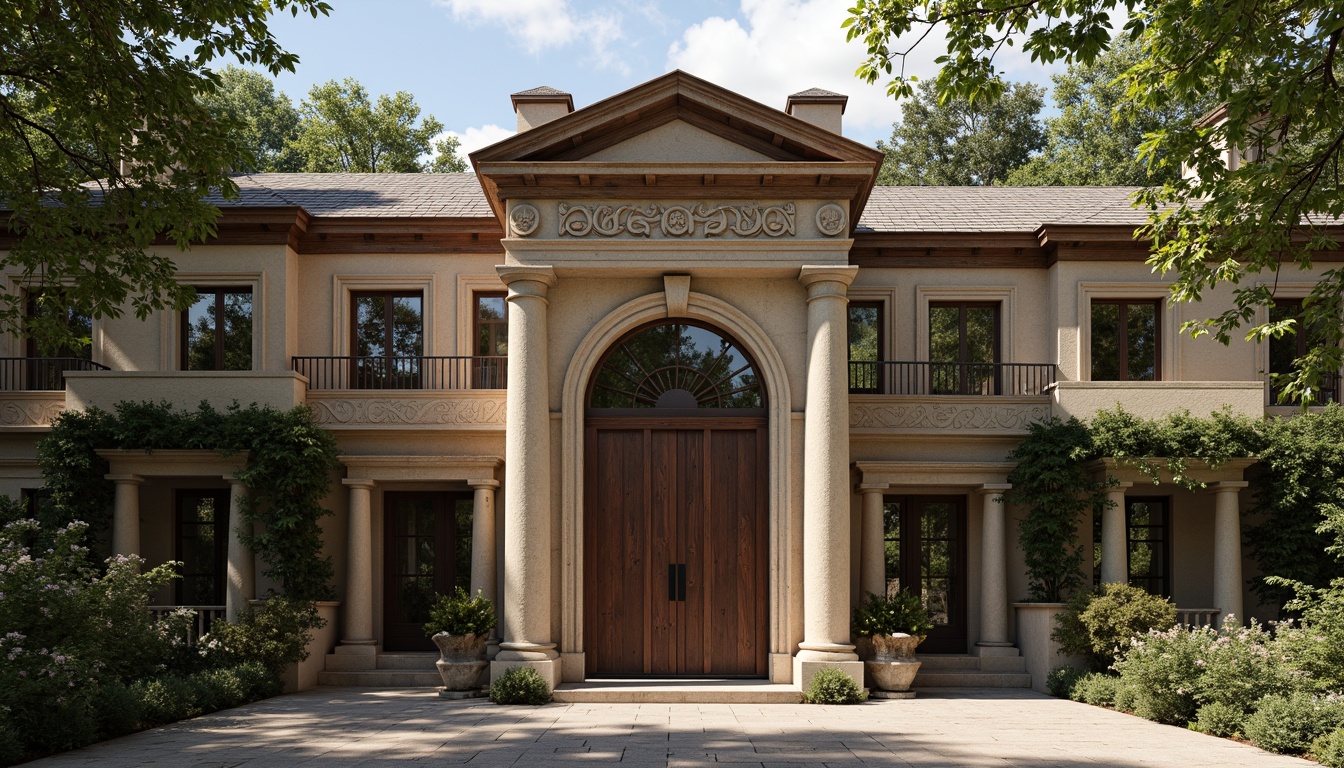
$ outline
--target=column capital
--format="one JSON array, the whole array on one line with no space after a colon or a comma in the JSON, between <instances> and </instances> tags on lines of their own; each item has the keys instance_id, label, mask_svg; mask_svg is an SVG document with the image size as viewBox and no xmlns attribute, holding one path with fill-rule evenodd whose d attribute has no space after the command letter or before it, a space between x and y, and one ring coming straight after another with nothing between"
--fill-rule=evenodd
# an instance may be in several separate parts
<instances>
[{"instance_id":1,"label":"column capital","mask_svg":"<svg viewBox=\"0 0 1344 768\"><path fill-rule=\"evenodd\" d=\"M987 483L981 485L975 492L981 494L1001 494L1012 489L1012 485L1008 483Z\"/></svg>"},{"instance_id":2,"label":"column capital","mask_svg":"<svg viewBox=\"0 0 1344 768\"><path fill-rule=\"evenodd\" d=\"M871 493L879 493L887 491L890 487L889 484L883 483L862 483L857 486L857 491L862 494Z\"/></svg>"},{"instance_id":3,"label":"column capital","mask_svg":"<svg viewBox=\"0 0 1344 768\"><path fill-rule=\"evenodd\" d=\"M1135 483L1128 481L1119 481L1112 483L1105 488L1105 492L1122 492L1133 487Z\"/></svg>"},{"instance_id":4,"label":"column capital","mask_svg":"<svg viewBox=\"0 0 1344 768\"><path fill-rule=\"evenodd\" d=\"M801 267L798 279L809 291L809 298L830 294L838 291L840 296L844 296L846 288L850 285L857 274L858 266L826 265ZM827 284L839 284L828 289Z\"/></svg>"},{"instance_id":5,"label":"column capital","mask_svg":"<svg viewBox=\"0 0 1344 768\"><path fill-rule=\"evenodd\" d=\"M140 485L144 483L145 479L143 476L134 474L105 474L105 479L120 485Z\"/></svg>"},{"instance_id":6,"label":"column capital","mask_svg":"<svg viewBox=\"0 0 1344 768\"><path fill-rule=\"evenodd\" d=\"M500 485L499 481L492 479L467 479L468 486L474 490L497 489Z\"/></svg>"},{"instance_id":7,"label":"column capital","mask_svg":"<svg viewBox=\"0 0 1344 768\"><path fill-rule=\"evenodd\" d=\"M1249 486L1249 481L1217 481L1219 482L1208 483L1205 490L1211 493L1238 493L1243 489Z\"/></svg>"},{"instance_id":8,"label":"column capital","mask_svg":"<svg viewBox=\"0 0 1344 768\"><path fill-rule=\"evenodd\" d=\"M501 280L510 288L510 293L521 293L527 295L536 295L544 298L549 288L553 287L558 283L553 267L542 266L500 265L495 268Z\"/></svg>"},{"instance_id":9,"label":"column capital","mask_svg":"<svg viewBox=\"0 0 1344 768\"><path fill-rule=\"evenodd\" d=\"M372 490L376 484L375 481L366 479L350 479L342 479L342 484L350 488L354 488L368 490Z\"/></svg>"}]
</instances>

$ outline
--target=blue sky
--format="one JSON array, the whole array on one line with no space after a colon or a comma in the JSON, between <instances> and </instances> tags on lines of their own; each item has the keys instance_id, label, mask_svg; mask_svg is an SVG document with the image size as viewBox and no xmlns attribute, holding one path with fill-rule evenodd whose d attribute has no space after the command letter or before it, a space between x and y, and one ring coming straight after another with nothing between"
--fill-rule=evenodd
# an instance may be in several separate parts
<instances>
[{"instance_id":1,"label":"blue sky","mask_svg":"<svg viewBox=\"0 0 1344 768\"><path fill-rule=\"evenodd\" d=\"M881 85L866 85L852 75L865 53L860 43L846 43L840 25L852 0L606 0L330 0L334 11L326 18L274 16L272 30L283 46L301 57L296 73L278 76L276 85L298 103L313 84L354 76L373 94L409 90L425 112L434 114L470 151L508 136L515 126L508 94L546 84L572 93L577 109L679 68L782 110L786 95L815 86L849 95L844 134L867 145L889 136L900 111ZM1000 60L1009 78L1049 84L1050 71L1012 54ZM928 77L937 71L932 63L943 42L932 35L906 65L908 70Z\"/></svg>"}]
</instances>

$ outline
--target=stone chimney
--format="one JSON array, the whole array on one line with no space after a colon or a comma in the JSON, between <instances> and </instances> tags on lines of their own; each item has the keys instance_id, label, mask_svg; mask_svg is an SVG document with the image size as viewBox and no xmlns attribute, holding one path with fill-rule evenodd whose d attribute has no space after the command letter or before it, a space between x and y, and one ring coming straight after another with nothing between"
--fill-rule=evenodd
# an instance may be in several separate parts
<instances>
[{"instance_id":1,"label":"stone chimney","mask_svg":"<svg viewBox=\"0 0 1344 768\"><path fill-rule=\"evenodd\" d=\"M786 102L786 113L838 135L842 134L842 117L848 100L847 96L817 88L812 88L789 96Z\"/></svg>"},{"instance_id":2,"label":"stone chimney","mask_svg":"<svg viewBox=\"0 0 1344 768\"><path fill-rule=\"evenodd\" d=\"M510 95L517 118L517 132L521 133L530 129L564 116L574 111L572 95L546 85Z\"/></svg>"}]
</instances>

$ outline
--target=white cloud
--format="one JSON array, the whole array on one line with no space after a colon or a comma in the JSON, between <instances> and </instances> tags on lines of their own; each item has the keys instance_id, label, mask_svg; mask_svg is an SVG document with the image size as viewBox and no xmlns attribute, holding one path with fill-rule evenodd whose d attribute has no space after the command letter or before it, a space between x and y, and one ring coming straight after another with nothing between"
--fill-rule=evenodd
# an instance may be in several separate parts
<instances>
[{"instance_id":1,"label":"white cloud","mask_svg":"<svg viewBox=\"0 0 1344 768\"><path fill-rule=\"evenodd\" d=\"M577 12L567 0L434 0L435 4L448 9L456 21L500 27L530 54L535 55L552 48L559 48L585 42L591 51L591 60L599 66L625 71L625 65L612 50L615 43L623 38L622 15L618 12Z\"/></svg>"},{"instance_id":2,"label":"white cloud","mask_svg":"<svg viewBox=\"0 0 1344 768\"><path fill-rule=\"evenodd\" d=\"M444 136L452 136L459 139L459 146L458 155L465 160L470 153L510 137L515 134L515 130L492 124L488 124L477 127L470 127L462 131L447 131L435 137L435 141Z\"/></svg>"},{"instance_id":3,"label":"white cloud","mask_svg":"<svg viewBox=\"0 0 1344 768\"><path fill-rule=\"evenodd\" d=\"M900 119L899 105L886 94L886 77L871 86L853 75L865 57L866 47L859 41L848 42L841 26L852 0L741 0L740 11L744 23L715 16L686 28L681 39L671 45L668 56L668 69L681 69L781 110L788 95L815 86L850 96L844 117L847 135L885 137L890 124ZM946 51L943 37L935 30L907 57L904 74L926 79L934 77L939 69L933 60ZM1048 70L1006 66L1009 76L1049 84ZM1019 64L1010 53L1004 63Z\"/></svg>"}]
</instances>

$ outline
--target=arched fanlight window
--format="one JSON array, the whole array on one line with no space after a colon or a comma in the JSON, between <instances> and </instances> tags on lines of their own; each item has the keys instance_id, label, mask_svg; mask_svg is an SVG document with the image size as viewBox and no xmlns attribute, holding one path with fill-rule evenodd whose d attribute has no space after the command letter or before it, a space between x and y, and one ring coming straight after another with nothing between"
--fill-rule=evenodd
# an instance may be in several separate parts
<instances>
[{"instance_id":1,"label":"arched fanlight window","mask_svg":"<svg viewBox=\"0 0 1344 768\"><path fill-rule=\"evenodd\" d=\"M599 367L590 390L589 404L591 408L633 409L638 408L683 409L712 408L756 409L764 407L764 395L752 361L733 341L710 329L683 321L673 321L644 328L620 342L608 352Z\"/></svg>"}]
</instances>

